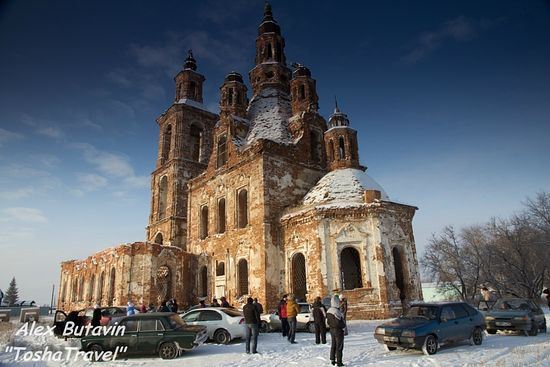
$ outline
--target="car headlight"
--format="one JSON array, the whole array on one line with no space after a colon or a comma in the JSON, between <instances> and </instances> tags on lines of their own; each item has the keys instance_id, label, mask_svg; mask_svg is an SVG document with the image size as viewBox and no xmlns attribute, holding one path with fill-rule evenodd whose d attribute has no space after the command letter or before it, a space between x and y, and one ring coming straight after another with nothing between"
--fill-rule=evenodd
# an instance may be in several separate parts
<instances>
[{"instance_id":1,"label":"car headlight","mask_svg":"<svg viewBox=\"0 0 550 367\"><path fill-rule=\"evenodd\" d=\"M378 334L385 334L385 328L381 327L378 327L375 329L375 333Z\"/></svg>"},{"instance_id":2,"label":"car headlight","mask_svg":"<svg viewBox=\"0 0 550 367\"><path fill-rule=\"evenodd\" d=\"M495 317L491 316L485 316L485 320L488 321L494 321L495 319Z\"/></svg>"},{"instance_id":3,"label":"car headlight","mask_svg":"<svg viewBox=\"0 0 550 367\"><path fill-rule=\"evenodd\" d=\"M415 330L403 330L401 334L402 337L415 337Z\"/></svg>"},{"instance_id":4,"label":"car headlight","mask_svg":"<svg viewBox=\"0 0 550 367\"><path fill-rule=\"evenodd\" d=\"M513 318L513 320L524 321L529 321L529 316L525 315L523 316L518 316Z\"/></svg>"}]
</instances>

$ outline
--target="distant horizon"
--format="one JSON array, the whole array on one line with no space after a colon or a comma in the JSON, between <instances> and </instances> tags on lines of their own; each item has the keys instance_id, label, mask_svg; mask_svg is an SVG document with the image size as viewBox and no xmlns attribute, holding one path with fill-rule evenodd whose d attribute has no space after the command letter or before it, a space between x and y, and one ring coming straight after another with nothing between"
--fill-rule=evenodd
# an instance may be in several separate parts
<instances>
[{"instance_id":1,"label":"distant horizon","mask_svg":"<svg viewBox=\"0 0 550 367\"><path fill-rule=\"evenodd\" d=\"M193 2L169 1L153 4L146 1L77 3L66 1L52 3L6 1L0 5L0 165L0 287L4 292L15 275L22 300L34 300L39 304L50 304L52 283L58 288L61 261L85 258L98 251L125 243L144 241L150 208L150 174L154 169L157 155L158 129L155 119L172 104L175 92L174 77L181 68L188 49L193 49L199 72L205 76L204 105L218 111L219 89L225 75L234 70L242 74L252 98L247 72L253 67L255 40L264 2L242 0ZM307 66L316 80L321 114L327 119L334 109L334 97L358 134L360 163L369 167L367 173L383 187L390 199L419 207L412 222L419 261L432 233L438 233L448 224L456 228L488 222L492 217L506 218L522 210L522 202L540 192L550 191L549 155L550 117L550 0L521 3L506 1L443 3L433 0L418 4L401 0L365 3L320 1L315 4L280 0L270 2L286 43L287 64L297 61Z\"/></svg>"}]
</instances>

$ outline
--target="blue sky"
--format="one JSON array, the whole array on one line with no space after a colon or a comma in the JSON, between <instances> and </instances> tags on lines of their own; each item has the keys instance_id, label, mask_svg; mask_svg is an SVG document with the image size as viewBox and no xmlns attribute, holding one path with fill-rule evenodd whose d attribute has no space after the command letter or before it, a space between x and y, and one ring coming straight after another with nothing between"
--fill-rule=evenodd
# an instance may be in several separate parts
<instances>
[{"instance_id":1,"label":"blue sky","mask_svg":"<svg viewBox=\"0 0 550 367\"><path fill-rule=\"evenodd\" d=\"M234 69L246 76L253 63L256 31L262 15L263 1L105 1L81 2L61 1L3 1L0 5L0 287L5 290L12 276L17 277L21 298L49 302L51 285L58 282L60 260L83 258L100 249L144 239L150 204L149 175L155 164L158 131L155 119L172 103L174 92L173 76L180 70L188 48L193 48L200 72L206 76L204 95L206 105L217 108L219 88L225 74ZM413 224L420 256L430 235L448 224L459 226L484 222L494 216L507 216L520 209L522 201L540 191L550 191L550 1L386 1L294 2L273 0L272 7L286 40L287 61L307 64L317 82L321 113L327 118L333 108L334 95L359 133L361 162L369 167L368 173L383 186L391 198L420 207Z\"/></svg>"}]
</instances>

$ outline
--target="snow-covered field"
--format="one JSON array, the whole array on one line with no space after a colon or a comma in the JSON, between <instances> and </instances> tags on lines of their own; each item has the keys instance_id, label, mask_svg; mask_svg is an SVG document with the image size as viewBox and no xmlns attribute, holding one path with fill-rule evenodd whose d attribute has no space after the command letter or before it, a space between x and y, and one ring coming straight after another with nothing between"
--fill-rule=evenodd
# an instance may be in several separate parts
<instances>
[{"instance_id":1,"label":"snow-covered field","mask_svg":"<svg viewBox=\"0 0 550 367\"><path fill-rule=\"evenodd\" d=\"M482 346L471 346L466 342L447 347L442 347L436 355L427 357L418 351L404 351L388 352L373 338L374 328L382 321L350 321L349 334L345 339L344 362L347 366L439 366L443 367L464 366L550 366L550 333L531 337L509 334L486 335ZM260 334L258 345L259 355L248 355L244 353L244 342L237 340L228 345L206 344L174 360L166 361L159 358L141 358L119 359L115 362L103 362L98 366L174 366L203 367L218 366L229 367L240 366L247 367L270 366L330 366L329 354L330 350L330 335L326 345L314 345L314 334L302 333L297 334L297 344L291 345L278 333ZM67 341L53 337L37 336L11 336L10 345L25 346L31 350L43 350L47 345L50 350L64 350L66 346L79 347L79 341L75 339ZM94 363L81 360L76 362L22 362L14 363L14 352L7 353L5 339L0 338L0 366L69 366L74 367L89 366ZM546 314L547 321L550 325L550 315Z\"/></svg>"}]
</instances>

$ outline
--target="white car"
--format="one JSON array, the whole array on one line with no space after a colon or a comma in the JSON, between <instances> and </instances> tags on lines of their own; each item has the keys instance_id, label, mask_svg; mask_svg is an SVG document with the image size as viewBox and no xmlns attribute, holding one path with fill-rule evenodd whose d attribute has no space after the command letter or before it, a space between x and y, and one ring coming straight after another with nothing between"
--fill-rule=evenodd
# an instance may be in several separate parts
<instances>
[{"instance_id":1,"label":"white car","mask_svg":"<svg viewBox=\"0 0 550 367\"><path fill-rule=\"evenodd\" d=\"M300 312L297 316L297 330L305 330L309 332L315 332L311 311L311 307L308 303L304 302L298 302L298 306L300 307ZM277 310L271 310L269 313L261 315L261 321L260 332L269 332L279 330L281 329L281 322L279 318Z\"/></svg>"},{"instance_id":2,"label":"white car","mask_svg":"<svg viewBox=\"0 0 550 367\"><path fill-rule=\"evenodd\" d=\"M232 340L236 338L245 338L245 321L242 312L232 308L214 307L207 307L194 309L181 315L183 321L190 325L201 325L206 326L209 339L213 340L220 344L227 344Z\"/></svg>"}]
</instances>

